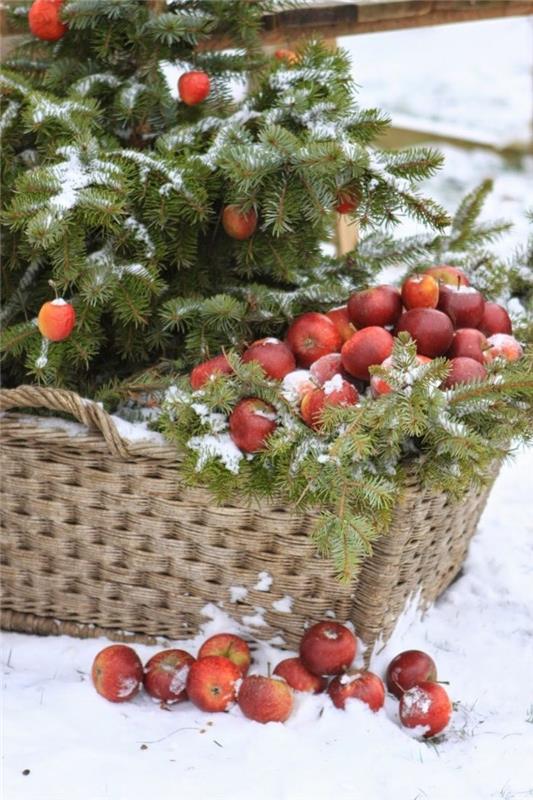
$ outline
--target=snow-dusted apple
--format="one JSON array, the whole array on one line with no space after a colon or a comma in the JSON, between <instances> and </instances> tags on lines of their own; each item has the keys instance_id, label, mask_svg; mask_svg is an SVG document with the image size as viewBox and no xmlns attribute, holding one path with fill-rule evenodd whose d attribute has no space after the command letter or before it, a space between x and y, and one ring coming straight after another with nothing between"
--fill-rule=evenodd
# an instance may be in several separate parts
<instances>
[{"instance_id":1,"label":"snow-dusted apple","mask_svg":"<svg viewBox=\"0 0 533 800\"><path fill-rule=\"evenodd\" d=\"M270 722L285 722L291 714L293 706L293 691L284 679L276 676L270 677L255 675L245 677L240 687L238 695L238 703L242 712L247 718L264 724Z\"/></svg>"},{"instance_id":2,"label":"snow-dusted apple","mask_svg":"<svg viewBox=\"0 0 533 800\"><path fill-rule=\"evenodd\" d=\"M281 380L289 373L295 370L296 364L294 356L292 352L286 344L278 339L271 337L255 341L243 354L242 357L242 362L256 362L260 364L267 376L277 380Z\"/></svg>"},{"instance_id":3,"label":"snow-dusted apple","mask_svg":"<svg viewBox=\"0 0 533 800\"><path fill-rule=\"evenodd\" d=\"M376 398L383 395L388 394L394 390L392 388L385 378L373 374L370 379L370 387L372 395ZM416 354L416 364L421 365L429 363L432 359L422 355ZM385 369L392 367L392 357L388 357L380 366Z\"/></svg>"},{"instance_id":4,"label":"snow-dusted apple","mask_svg":"<svg viewBox=\"0 0 533 800\"><path fill-rule=\"evenodd\" d=\"M448 315L452 322L455 328L477 328L482 319L483 315L485 302L482 294L473 287L459 284L455 286L442 285L440 289L438 305L438 309Z\"/></svg>"},{"instance_id":5,"label":"snow-dusted apple","mask_svg":"<svg viewBox=\"0 0 533 800\"><path fill-rule=\"evenodd\" d=\"M286 340L288 345L302 366L308 367L324 355L340 351L342 344L341 336L333 322L324 314L316 312L307 312L296 318L288 330Z\"/></svg>"},{"instance_id":6,"label":"snow-dusted apple","mask_svg":"<svg viewBox=\"0 0 533 800\"><path fill-rule=\"evenodd\" d=\"M425 652L418 650L408 650L400 653L392 659L388 666L386 673L386 683L388 691L400 700L404 692L421 682L428 681L435 682L437 678L437 669L434 660Z\"/></svg>"},{"instance_id":7,"label":"snow-dusted apple","mask_svg":"<svg viewBox=\"0 0 533 800\"><path fill-rule=\"evenodd\" d=\"M44 303L39 312L37 322L39 330L42 336L53 342L57 342L62 341L69 337L74 327L76 318L75 311L72 305L61 298L54 298L56 299Z\"/></svg>"},{"instance_id":8,"label":"snow-dusted apple","mask_svg":"<svg viewBox=\"0 0 533 800\"><path fill-rule=\"evenodd\" d=\"M231 238L242 241L250 238L256 230L258 218L256 212L253 208L247 211L243 211L238 205L230 204L224 208L222 219L222 224L225 231Z\"/></svg>"},{"instance_id":9,"label":"snow-dusted apple","mask_svg":"<svg viewBox=\"0 0 533 800\"><path fill-rule=\"evenodd\" d=\"M442 385L443 389L451 388L459 384L469 383L473 381L482 380L487 377L487 372L484 366L478 361L472 358L466 357L458 357L450 359L450 370Z\"/></svg>"},{"instance_id":10,"label":"snow-dusted apple","mask_svg":"<svg viewBox=\"0 0 533 800\"><path fill-rule=\"evenodd\" d=\"M230 436L236 445L244 452L253 453L260 451L265 447L266 440L275 430L277 426L276 419L277 415L273 406L258 398L245 398L236 405L229 418L229 430Z\"/></svg>"},{"instance_id":11,"label":"snow-dusted apple","mask_svg":"<svg viewBox=\"0 0 533 800\"><path fill-rule=\"evenodd\" d=\"M332 353L320 358L312 364L309 371L312 378L318 386L323 386L323 384L330 380L336 375L341 373L342 367L342 362L340 353Z\"/></svg>"},{"instance_id":12,"label":"snow-dusted apple","mask_svg":"<svg viewBox=\"0 0 533 800\"><path fill-rule=\"evenodd\" d=\"M351 321L347 305L338 307L334 308L327 312L326 311L326 316L333 322L341 336L343 342L347 341L352 336L355 331L355 327Z\"/></svg>"},{"instance_id":13,"label":"snow-dusted apple","mask_svg":"<svg viewBox=\"0 0 533 800\"><path fill-rule=\"evenodd\" d=\"M282 383L282 394L291 403L299 404L304 395L316 388L316 383L312 380L309 370L294 370L285 376Z\"/></svg>"},{"instance_id":14,"label":"snow-dusted apple","mask_svg":"<svg viewBox=\"0 0 533 800\"><path fill-rule=\"evenodd\" d=\"M449 350L446 354L448 358L465 357L472 358L482 364L485 360L484 355L485 351L490 347L484 334L476 328L461 328L456 331Z\"/></svg>"},{"instance_id":15,"label":"snow-dusted apple","mask_svg":"<svg viewBox=\"0 0 533 800\"><path fill-rule=\"evenodd\" d=\"M490 348L484 352L485 360L488 363L497 358L502 358L508 361L512 362L521 358L523 354L523 349L520 343L511 335L501 333L497 333L488 337L487 341Z\"/></svg>"},{"instance_id":16,"label":"snow-dusted apple","mask_svg":"<svg viewBox=\"0 0 533 800\"><path fill-rule=\"evenodd\" d=\"M498 333L512 335L512 323L508 313L504 307L494 302L486 301L482 318L478 326L480 331L487 337Z\"/></svg>"},{"instance_id":17,"label":"snow-dusted apple","mask_svg":"<svg viewBox=\"0 0 533 800\"><path fill-rule=\"evenodd\" d=\"M402 312L402 302L399 290L391 285L382 285L354 293L348 300L348 309L351 320L357 329L373 326L392 326L396 324Z\"/></svg>"},{"instance_id":18,"label":"snow-dusted apple","mask_svg":"<svg viewBox=\"0 0 533 800\"><path fill-rule=\"evenodd\" d=\"M454 334L454 329L450 318L443 312L435 309L423 308L416 308L407 311L401 316L396 329L396 333L406 331L417 344L417 352L431 358L437 357L446 353L451 345Z\"/></svg>"},{"instance_id":19,"label":"snow-dusted apple","mask_svg":"<svg viewBox=\"0 0 533 800\"><path fill-rule=\"evenodd\" d=\"M401 294L403 304L407 310L414 308L422 307L431 308L436 308L439 300L439 285L437 280L430 275L424 274L415 274L407 278L402 285Z\"/></svg>"},{"instance_id":20,"label":"snow-dusted apple","mask_svg":"<svg viewBox=\"0 0 533 800\"><path fill-rule=\"evenodd\" d=\"M199 104L207 98L210 92L211 83L208 75L202 71L190 71L181 75L178 81L178 91L180 99L188 106L193 106Z\"/></svg>"},{"instance_id":21,"label":"snow-dusted apple","mask_svg":"<svg viewBox=\"0 0 533 800\"><path fill-rule=\"evenodd\" d=\"M325 383L323 387L316 389L306 394L302 399L300 410L302 417L307 424L315 430L319 430L322 426L321 416L326 407L346 407L358 404L359 396L356 388L337 374L330 380Z\"/></svg>"},{"instance_id":22,"label":"snow-dusted apple","mask_svg":"<svg viewBox=\"0 0 533 800\"><path fill-rule=\"evenodd\" d=\"M350 669L333 679L328 688L328 693L337 708L344 709L349 699L357 699L367 704L374 713L383 707L385 699L385 689L382 679L368 670Z\"/></svg>"},{"instance_id":23,"label":"snow-dusted apple","mask_svg":"<svg viewBox=\"0 0 533 800\"><path fill-rule=\"evenodd\" d=\"M227 358L223 353L195 366L191 372L190 377L191 386L193 390L197 390L203 387L213 375L220 374L224 374L228 375L233 373L233 369L230 364Z\"/></svg>"},{"instance_id":24,"label":"snow-dusted apple","mask_svg":"<svg viewBox=\"0 0 533 800\"><path fill-rule=\"evenodd\" d=\"M355 657L357 649L357 641L354 635L346 626L331 620L327 620L314 624L306 631L300 643L299 655L304 666L314 674L321 676L338 674L349 668Z\"/></svg>"},{"instance_id":25,"label":"snow-dusted apple","mask_svg":"<svg viewBox=\"0 0 533 800\"><path fill-rule=\"evenodd\" d=\"M165 704L173 704L187 699L186 684L190 667L195 660L192 655L181 649L168 649L155 654L146 664L144 670L144 688L151 697Z\"/></svg>"},{"instance_id":26,"label":"snow-dusted apple","mask_svg":"<svg viewBox=\"0 0 533 800\"><path fill-rule=\"evenodd\" d=\"M422 726L427 729L423 734L423 738L429 738L438 734L444 730L450 721L452 710L452 704L445 689L440 684L428 681L424 681L414 686L403 693L400 700L399 713L401 722L405 727L412 728Z\"/></svg>"},{"instance_id":27,"label":"snow-dusted apple","mask_svg":"<svg viewBox=\"0 0 533 800\"><path fill-rule=\"evenodd\" d=\"M275 668L273 674L282 677L292 689L303 692L307 692L316 694L324 691L327 686L327 680L310 672L298 657L293 657L282 660Z\"/></svg>"},{"instance_id":28,"label":"snow-dusted apple","mask_svg":"<svg viewBox=\"0 0 533 800\"><path fill-rule=\"evenodd\" d=\"M133 698L138 692L143 680L143 665L135 651L129 645L117 644L106 647L98 653L93 662L91 673L93 683L97 692L106 699L112 702L124 702Z\"/></svg>"},{"instance_id":29,"label":"snow-dusted apple","mask_svg":"<svg viewBox=\"0 0 533 800\"><path fill-rule=\"evenodd\" d=\"M232 661L241 671L242 675L246 674L249 668L251 661L251 656L249 647L245 640L235 634L227 633L221 633L213 636L206 640L202 645L198 653L198 658L209 656L222 656Z\"/></svg>"},{"instance_id":30,"label":"snow-dusted apple","mask_svg":"<svg viewBox=\"0 0 533 800\"><path fill-rule=\"evenodd\" d=\"M63 23L60 17L60 11L63 0L35 0L30 9L28 15L28 22L31 33L38 38L45 41L57 41L63 37L67 29L67 25Z\"/></svg>"},{"instance_id":31,"label":"snow-dusted apple","mask_svg":"<svg viewBox=\"0 0 533 800\"><path fill-rule=\"evenodd\" d=\"M425 274L430 275L441 284L446 284L456 286L459 284L467 286L469 285L469 280L465 273L460 268L449 265L437 265L437 266L426 269Z\"/></svg>"},{"instance_id":32,"label":"snow-dusted apple","mask_svg":"<svg viewBox=\"0 0 533 800\"><path fill-rule=\"evenodd\" d=\"M342 364L347 373L355 378L366 381L370 380L369 366L380 365L385 359L391 355L393 347L393 338L390 333L383 328L375 325L358 330L343 346L341 351L342 359Z\"/></svg>"},{"instance_id":33,"label":"snow-dusted apple","mask_svg":"<svg viewBox=\"0 0 533 800\"><path fill-rule=\"evenodd\" d=\"M206 656L197 660L191 665L187 679L186 688L188 698L200 709L207 712L219 712L226 711L235 702L240 681L242 680L242 673L239 667L230 659L220 656Z\"/></svg>"}]
</instances>

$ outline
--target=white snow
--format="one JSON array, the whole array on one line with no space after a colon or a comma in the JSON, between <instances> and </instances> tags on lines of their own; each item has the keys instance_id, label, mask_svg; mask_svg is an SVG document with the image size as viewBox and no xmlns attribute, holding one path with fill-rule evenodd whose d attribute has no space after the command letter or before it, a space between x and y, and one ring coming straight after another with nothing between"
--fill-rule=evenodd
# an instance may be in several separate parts
<instances>
[{"instance_id":1,"label":"white snow","mask_svg":"<svg viewBox=\"0 0 533 800\"><path fill-rule=\"evenodd\" d=\"M431 698L424 690L417 686L416 686L404 693L402 700L403 708L403 713L406 718L415 715L424 714L428 712L431 705Z\"/></svg>"},{"instance_id":2,"label":"white snow","mask_svg":"<svg viewBox=\"0 0 533 800\"><path fill-rule=\"evenodd\" d=\"M243 456L242 453L233 441L228 433L219 433L217 434L203 434L192 437L187 441L187 446L198 453L198 457L196 465L196 471L201 471L206 464L212 459L219 459L227 469L235 474L239 473L239 465Z\"/></svg>"},{"instance_id":3,"label":"white snow","mask_svg":"<svg viewBox=\"0 0 533 800\"><path fill-rule=\"evenodd\" d=\"M273 582L273 578L269 573L265 571L261 571L258 575L259 580L253 587L255 590L265 592L269 591Z\"/></svg>"},{"instance_id":4,"label":"white snow","mask_svg":"<svg viewBox=\"0 0 533 800\"><path fill-rule=\"evenodd\" d=\"M341 374L339 372L329 380L324 383L323 388L325 395L328 396L334 392L339 391L342 389L344 381Z\"/></svg>"},{"instance_id":5,"label":"white snow","mask_svg":"<svg viewBox=\"0 0 533 800\"><path fill-rule=\"evenodd\" d=\"M387 645L373 657L369 668L382 676L390 659L403 649L424 649L436 659L440 679L450 681L448 692L457 705L449 729L434 743L419 740L420 731L403 729L398 724L398 701L388 696L384 709L375 714L354 699L344 711L334 708L327 695L301 696L288 723L261 725L246 720L235 705L225 714L204 714L185 701L164 712L143 692L125 704L110 704L94 692L89 674L93 658L109 641L3 633L4 797L8 800L119 800L143 800L148 796L166 796L169 786L178 786L180 795L194 800L249 800L252 786L254 800L353 800L355 796L371 800L526 800L532 787L530 755L533 747L531 668L533 661L533 530L529 496L533 451L528 451L501 472L462 575L422 620L411 605ZM203 640L225 630L250 637L237 622L212 605L204 609L206 620L196 638L157 646L134 645L143 662L165 646L179 647L195 655ZM291 654L265 642L255 643L253 671L263 673Z\"/></svg>"},{"instance_id":6,"label":"white snow","mask_svg":"<svg viewBox=\"0 0 533 800\"><path fill-rule=\"evenodd\" d=\"M287 614L291 613L294 600L290 595L285 595L280 599L272 602L273 609L281 613L285 613Z\"/></svg>"},{"instance_id":7,"label":"white snow","mask_svg":"<svg viewBox=\"0 0 533 800\"><path fill-rule=\"evenodd\" d=\"M294 370L286 375L283 379L282 384L282 393L286 400L291 403L297 403L303 392L308 388L316 388L315 384L313 384L309 370Z\"/></svg>"},{"instance_id":8,"label":"white snow","mask_svg":"<svg viewBox=\"0 0 533 800\"><path fill-rule=\"evenodd\" d=\"M125 698L130 696L134 690L138 687L139 683L138 679L132 678L122 678L120 682L119 688L117 692L117 696L121 698Z\"/></svg>"},{"instance_id":9,"label":"white snow","mask_svg":"<svg viewBox=\"0 0 533 800\"><path fill-rule=\"evenodd\" d=\"M129 422L115 415L110 415L115 425L120 436L130 442L135 443L145 441L168 446L168 442L160 433L150 430L146 422ZM55 417L41 417L34 415L18 414L17 419L21 422L41 428L58 428L72 436L86 435L88 431L87 427L79 423Z\"/></svg>"},{"instance_id":10,"label":"white snow","mask_svg":"<svg viewBox=\"0 0 533 800\"><path fill-rule=\"evenodd\" d=\"M231 603L237 603L244 600L248 593L248 588L241 586L229 586L230 600Z\"/></svg>"}]
</instances>

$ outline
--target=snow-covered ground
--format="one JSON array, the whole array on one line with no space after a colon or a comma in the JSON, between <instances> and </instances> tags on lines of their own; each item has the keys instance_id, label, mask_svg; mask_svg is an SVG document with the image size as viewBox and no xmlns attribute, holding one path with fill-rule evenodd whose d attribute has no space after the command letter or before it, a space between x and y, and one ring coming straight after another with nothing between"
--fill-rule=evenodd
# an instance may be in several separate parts
<instances>
[{"instance_id":1,"label":"snow-covered ground","mask_svg":"<svg viewBox=\"0 0 533 800\"><path fill-rule=\"evenodd\" d=\"M140 800L150 797L178 797L190 800L403 800L522 800L533 795L533 689L533 530L530 495L533 452L529 450L503 469L494 489L462 575L423 619L407 612L385 649L373 658L371 668L382 675L388 661L402 649L419 648L432 654L457 706L449 731L434 743L415 740L397 725L397 703L391 698L377 715L355 700L350 702L347 711L335 710L327 696L298 696L296 711L286 724L259 725L244 718L237 707L224 714L205 714L186 702L164 712L143 694L125 705L110 704L95 693L88 675L94 655L108 643L104 640L81 641L65 637L41 638L16 634L3 634L3 797L7 800ZM205 636L225 630L239 631L237 624L212 607L196 639L176 643L194 654ZM254 668L263 671L288 655L271 646L257 645ZM145 660L159 648L137 646L140 656Z\"/></svg>"}]
</instances>

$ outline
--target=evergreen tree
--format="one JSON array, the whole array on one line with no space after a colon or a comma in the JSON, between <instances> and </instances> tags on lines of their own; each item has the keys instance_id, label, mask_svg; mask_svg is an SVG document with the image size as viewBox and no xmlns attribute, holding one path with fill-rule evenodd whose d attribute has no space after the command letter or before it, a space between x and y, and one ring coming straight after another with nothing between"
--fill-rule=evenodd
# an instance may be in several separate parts
<instances>
[{"instance_id":1,"label":"evergreen tree","mask_svg":"<svg viewBox=\"0 0 533 800\"><path fill-rule=\"evenodd\" d=\"M382 266L381 257L401 257L389 237L372 234L352 258L325 259L321 246L331 233L337 203L348 196L358 205L351 215L365 231L396 223L405 212L438 230L449 222L442 208L416 192L416 184L439 166L441 157L429 148L387 154L375 147L375 140L389 122L379 111L360 108L346 55L313 41L301 45L296 63L264 57L257 36L263 15L280 6L272 0L148 0L65 0L59 12L69 28L56 43L29 36L5 63L1 79L3 150L3 264L4 381L10 386L30 379L70 387L91 396L112 382L131 381L149 367L158 374L183 367L216 353L222 346L281 331L292 316L307 308L322 309L341 301ZM71 336L44 351L35 318L43 301L51 299L50 279L75 308L78 322ZM164 74L169 63L184 71L199 70L209 75L211 90L207 100L192 107L177 100ZM228 204L258 214L256 233L242 242L229 236L220 222ZM21 1L9 13L26 30L28 4ZM235 100L230 89L236 79L249 88L242 100ZM214 35L230 40L232 50L209 49Z\"/></svg>"}]
</instances>

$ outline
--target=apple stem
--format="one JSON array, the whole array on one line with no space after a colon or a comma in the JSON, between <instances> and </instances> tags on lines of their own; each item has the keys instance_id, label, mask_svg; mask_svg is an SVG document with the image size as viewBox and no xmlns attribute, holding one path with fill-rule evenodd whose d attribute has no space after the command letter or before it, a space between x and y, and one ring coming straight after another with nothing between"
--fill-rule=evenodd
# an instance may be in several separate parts
<instances>
[{"instance_id":1,"label":"apple stem","mask_svg":"<svg viewBox=\"0 0 533 800\"><path fill-rule=\"evenodd\" d=\"M450 685L450 681L444 680L437 680L436 683L444 685Z\"/></svg>"},{"instance_id":2,"label":"apple stem","mask_svg":"<svg viewBox=\"0 0 533 800\"><path fill-rule=\"evenodd\" d=\"M58 299L59 297L58 293L57 286L56 282L50 279L49 281L48 279L48 283L53 289L55 294L55 298Z\"/></svg>"},{"instance_id":3,"label":"apple stem","mask_svg":"<svg viewBox=\"0 0 533 800\"><path fill-rule=\"evenodd\" d=\"M271 664L269 661L267 664L267 675L269 679L271 677L272 669Z\"/></svg>"}]
</instances>

